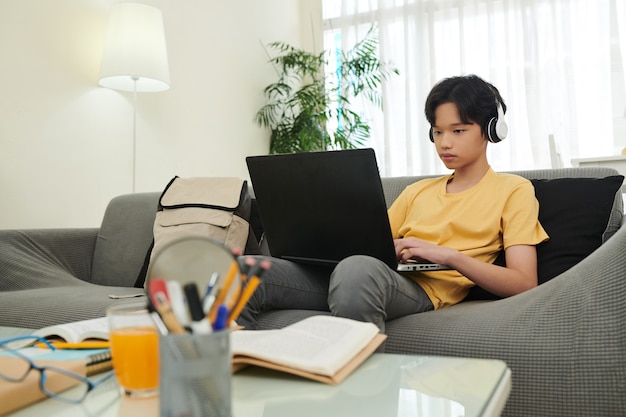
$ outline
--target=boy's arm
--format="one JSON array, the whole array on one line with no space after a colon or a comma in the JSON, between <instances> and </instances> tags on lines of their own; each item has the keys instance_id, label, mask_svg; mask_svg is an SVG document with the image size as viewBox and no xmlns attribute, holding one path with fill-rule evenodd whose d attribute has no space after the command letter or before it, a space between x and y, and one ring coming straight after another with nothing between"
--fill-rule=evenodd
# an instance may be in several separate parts
<instances>
[{"instance_id":1,"label":"boy's arm","mask_svg":"<svg viewBox=\"0 0 626 417\"><path fill-rule=\"evenodd\" d=\"M461 266L465 271L458 270L468 278L484 289L499 296L506 297L518 294L535 287L538 285L537 262L536 246L532 245L513 245L505 250L506 267L485 263L464 255L458 254L467 259L460 261Z\"/></svg>"},{"instance_id":2,"label":"boy's arm","mask_svg":"<svg viewBox=\"0 0 626 417\"><path fill-rule=\"evenodd\" d=\"M499 296L506 297L520 293L537 286L538 282L537 271L537 262L536 247L532 245L513 245L505 250L506 262L506 267L496 265L483 262L463 254L456 250L436 245L415 238L395 239L396 253L400 254L399 258L405 260L412 258L419 258L426 259L432 262L448 265L484 289Z\"/></svg>"}]
</instances>

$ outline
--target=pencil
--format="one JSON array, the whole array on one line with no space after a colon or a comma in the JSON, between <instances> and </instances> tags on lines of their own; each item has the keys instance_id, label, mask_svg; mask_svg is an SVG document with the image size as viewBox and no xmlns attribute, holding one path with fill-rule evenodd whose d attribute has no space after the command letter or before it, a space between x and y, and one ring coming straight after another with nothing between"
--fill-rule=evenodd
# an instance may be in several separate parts
<instances>
[{"instance_id":1,"label":"pencil","mask_svg":"<svg viewBox=\"0 0 626 417\"><path fill-rule=\"evenodd\" d=\"M228 271L224 280L221 284L218 294L213 303L208 314L209 320L212 323L214 323L217 311L217 307L222 304L227 295L236 276L239 269L238 265L236 261L232 261L231 265Z\"/></svg>"},{"instance_id":2,"label":"pencil","mask_svg":"<svg viewBox=\"0 0 626 417\"><path fill-rule=\"evenodd\" d=\"M186 332L184 328L177 319L171 308L171 307L165 296L164 292L157 292L155 296L156 303L155 308L161 317L161 318L171 334L185 334Z\"/></svg>"},{"instance_id":3,"label":"pencil","mask_svg":"<svg viewBox=\"0 0 626 417\"><path fill-rule=\"evenodd\" d=\"M110 347L109 342L105 341L89 341L85 342L79 342L75 343L63 342L52 342L52 345L57 349L93 349L108 348ZM49 348L45 343L39 343L35 347L42 348Z\"/></svg>"},{"instance_id":4,"label":"pencil","mask_svg":"<svg viewBox=\"0 0 626 417\"><path fill-rule=\"evenodd\" d=\"M235 319L236 320L243 309L260 283L261 281L261 277L271 266L271 261L265 259L256 264L252 264L248 271L247 270L249 278L246 280L245 287L236 302L235 307L232 309L227 321L229 327Z\"/></svg>"},{"instance_id":5,"label":"pencil","mask_svg":"<svg viewBox=\"0 0 626 417\"><path fill-rule=\"evenodd\" d=\"M228 327L239 315L262 280L256 275L249 278L240 298L235 306L231 311L228 317L227 322Z\"/></svg>"},{"instance_id":6,"label":"pencil","mask_svg":"<svg viewBox=\"0 0 626 417\"><path fill-rule=\"evenodd\" d=\"M244 262L240 269L241 279L241 283L240 285L229 298L229 301L227 307L231 311L239 301L242 295L242 290L245 286L249 277L256 275L256 272L260 270L257 264L255 259L251 257L246 257Z\"/></svg>"}]
</instances>

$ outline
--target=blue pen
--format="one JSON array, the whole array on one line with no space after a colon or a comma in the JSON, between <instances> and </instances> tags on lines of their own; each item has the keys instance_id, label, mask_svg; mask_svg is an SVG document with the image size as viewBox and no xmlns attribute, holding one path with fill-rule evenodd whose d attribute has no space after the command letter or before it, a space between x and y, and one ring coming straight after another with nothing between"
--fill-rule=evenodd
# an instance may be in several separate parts
<instances>
[{"instance_id":1,"label":"blue pen","mask_svg":"<svg viewBox=\"0 0 626 417\"><path fill-rule=\"evenodd\" d=\"M213 325L213 330L216 331L223 330L226 326L229 311L228 310L227 306L223 304L222 304L218 306L218 308L214 324Z\"/></svg>"},{"instance_id":2,"label":"blue pen","mask_svg":"<svg viewBox=\"0 0 626 417\"><path fill-rule=\"evenodd\" d=\"M218 272L214 272L211 277L209 281L209 283L205 291L204 297L202 298L206 298L213 290L217 282L218 276L219 278L219 274Z\"/></svg>"},{"instance_id":3,"label":"blue pen","mask_svg":"<svg viewBox=\"0 0 626 417\"><path fill-rule=\"evenodd\" d=\"M203 300L203 310L205 314L208 314L216 298L217 293L220 288L217 284L217 280L219 276L218 272L214 272L211 278L204 295Z\"/></svg>"}]
</instances>

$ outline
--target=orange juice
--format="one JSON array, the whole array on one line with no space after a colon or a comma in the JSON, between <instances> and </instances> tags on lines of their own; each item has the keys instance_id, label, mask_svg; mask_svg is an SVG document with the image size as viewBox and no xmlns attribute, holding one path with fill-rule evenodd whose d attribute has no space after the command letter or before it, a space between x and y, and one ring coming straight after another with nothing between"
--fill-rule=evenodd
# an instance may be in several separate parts
<instances>
[{"instance_id":1,"label":"orange juice","mask_svg":"<svg viewBox=\"0 0 626 417\"><path fill-rule=\"evenodd\" d=\"M142 392L147 393L158 389L159 362L158 341L158 334L155 327L128 327L112 329L110 335L111 352L113 365L119 385L128 393L141 395Z\"/></svg>"}]
</instances>

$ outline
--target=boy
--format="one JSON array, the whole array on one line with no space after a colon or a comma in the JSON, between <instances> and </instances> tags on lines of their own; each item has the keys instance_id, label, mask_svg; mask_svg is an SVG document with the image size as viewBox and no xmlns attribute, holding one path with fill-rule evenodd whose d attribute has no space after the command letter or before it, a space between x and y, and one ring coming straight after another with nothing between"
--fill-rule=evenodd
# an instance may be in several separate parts
<instances>
[{"instance_id":1,"label":"boy","mask_svg":"<svg viewBox=\"0 0 626 417\"><path fill-rule=\"evenodd\" d=\"M489 165L486 157L487 143L503 140L507 130L503 118L506 107L497 89L477 76L470 75L444 79L433 87L426 101L425 112L431 127L429 135L441 160L454 173L440 178L422 180L406 188L388 210L398 260L403 261L419 258L450 266L454 270L400 274L375 258L359 255L345 258L331 271L324 268L299 265L277 259L240 317L239 323L249 328L256 328L255 317L262 311L284 308L328 310L334 315L373 322L384 332L385 321L405 315L446 307L460 302L467 296L470 287L477 285L499 296L508 296L520 293L537 285L537 269L536 244L549 239L538 220L538 203L531 183L522 177L506 174L496 174ZM494 260L503 249L507 267L493 265Z\"/></svg>"}]
</instances>

